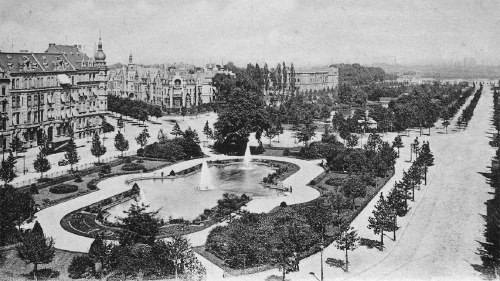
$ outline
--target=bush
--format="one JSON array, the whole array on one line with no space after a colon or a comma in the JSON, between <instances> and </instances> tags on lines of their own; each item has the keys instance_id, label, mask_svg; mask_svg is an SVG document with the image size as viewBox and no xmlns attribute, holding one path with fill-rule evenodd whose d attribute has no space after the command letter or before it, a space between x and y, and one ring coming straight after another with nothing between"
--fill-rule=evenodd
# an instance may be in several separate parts
<instances>
[{"instance_id":1,"label":"bush","mask_svg":"<svg viewBox=\"0 0 500 281\"><path fill-rule=\"evenodd\" d=\"M30 193L33 194L37 194L39 193L37 185L34 183L33 182L30 186Z\"/></svg>"},{"instance_id":2,"label":"bush","mask_svg":"<svg viewBox=\"0 0 500 281\"><path fill-rule=\"evenodd\" d=\"M125 163L132 163L132 159L130 157L126 157L125 159Z\"/></svg>"},{"instance_id":3,"label":"bush","mask_svg":"<svg viewBox=\"0 0 500 281\"><path fill-rule=\"evenodd\" d=\"M50 192L56 194L65 194L75 192L78 190L78 186L74 185L66 184L59 184L61 185L54 186L49 189Z\"/></svg>"},{"instance_id":4,"label":"bush","mask_svg":"<svg viewBox=\"0 0 500 281\"><path fill-rule=\"evenodd\" d=\"M143 172L145 173L149 171L148 170L147 168L143 168Z\"/></svg>"},{"instance_id":5,"label":"bush","mask_svg":"<svg viewBox=\"0 0 500 281\"><path fill-rule=\"evenodd\" d=\"M137 151L137 155L140 156L144 156L144 150L145 152L144 148L139 148Z\"/></svg>"},{"instance_id":6,"label":"bush","mask_svg":"<svg viewBox=\"0 0 500 281\"><path fill-rule=\"evenodd\" d=\"M287 207L287 203L283 201L280 203L280 207L284 207L282 208Z\"/></svg>"},{"instance_id":7,"label":"bush","mask_svg":"<svg viewBox=\"0 0 500 281\"><path fill-rule=\"evenodd\" d=\"M343 182L343 179L339 178L330 178L325 181L325 184L332 186L341 186Z\"/></svg>"},{"instance_id":8,"label":"bush","mask_svg":"<svg viewBox=\"0 0 500 281\"><path fill-rule=\"evenodd\" d=\"M134 171L141 170L145 169L144 165L136 163L125 163L121 168L121 170L126 171Z\"/></svg>"},{"instance_id":9,"label":"bush","mask_svg":"<svg viewBox=\"0 0 500 281\"><path fill-rule=\"evenodd\" d=\"M53 179L51 178L41 178L37 179L38 182L45 183L49 183L53 181Z\"/></svg>"},{"instance_id":10,"label":"bush","mask_svg":"<svg viewBox=\"0 0 500 281\"><path fill-rule=\"evenodd\" d=\"M136 160L136 163L144 163L144 160L143 159L140 159Z\"/></svg>"},{"instance_id":11,"label":"bush","mask_svg":"<svg viewBox=\"0 0 500 281\"><path fill-rule=\"evenodd\" d=\"M105 164L101 166L99 170L100 173L107 174L111 173L111 166L109 164Z\"/></svg>"},{"instance_id":12,"label":"bush","mask_svg":"<svg viewBox=\"0 0 500 281\"><path fill-rule=\"evenodd\" d=\"M175 176L176 174L174 170L170 170L172 171L168 174L171 176Z\"/></svg>"},{"instance_id":13,"label":"bush","mask_svg":"<svg viewBox=\"0 0 500 281\"><path fill-rule=\"evenodd\" d=\"M92 259L90 257L81 255L83 256L77 256L73 257L70 264L68 268L68 273L70 278L76 279L85 278L91 278L94 274L94 263Z\"/></svg>"},{"instance_id":14,"label":"bush","mask_svg":"<svg viewBox=\"0 0 500 281\"><path fill-rule=\"evenodd\" d=\"M77 174L76 177L75 182L83 182L82 178L80 174Z\"/></svg>"},{"instance_id":15,"label":"bush","mask_svg":"<svg viewBox=\"0 0 500 281\"><path fill-rule=\"evenodd\" d=\"M290 156L290 154L291 154L289 149L287 147L285 150L284 148L283 155L284 156Z\"/></svg>"},{"instance_id":16,"label":"bush","mask_svg":"<svg viewBox=\"0 0 500 281\"><path fill-rule=\"evenodd\" d=\"M87 186L88 189L91 190L96 190L97 189L97 185L93 183L89 183Z\"/></svg>"}]
</instances>

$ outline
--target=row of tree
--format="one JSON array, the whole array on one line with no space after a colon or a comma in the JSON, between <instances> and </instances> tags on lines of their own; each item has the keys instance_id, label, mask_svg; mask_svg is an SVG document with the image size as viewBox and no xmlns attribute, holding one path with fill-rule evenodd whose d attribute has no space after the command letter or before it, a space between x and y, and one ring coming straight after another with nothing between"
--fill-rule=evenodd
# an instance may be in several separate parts
<instances>
[{"instance_id":1,"label":"row of tree","mask_svg":"<svg viewBox=\"0 0 500 281\"><path fill-rule=\"evenodd\" d=\"M500 163L500 149L498 139L500 108L500 93L496 87L493 94L494 106L494 123L497 133L494 144L496 148L496 154L492 160L493 164L491 165L490 184L494 191L494 197L486 201L486 216L484 216L486 224L484 233L485 241L480 243L480 247L477 252L481 258L482 264L472 266L481 273L484 279L489 280L499 279L500 273L500 240L498 239L500 236L500 167L498 163Z\"/></svg>"},{"instance_id":2,"label":"row of tree","mask_svg":"<svg viewBox=\"0 0 500 281\"><path fill-rule=\"evenodd\" d=\"M161 107L144 101L138 100L133 100L112 95L108 95L108 110L119 113L126 116L142 121L147 121L149 116L158 118L162 116Z\"/></svg>"},{"instance_id":3,"label":"row of tree","mask_svg":"<svg viewBox=\"0 0 500 281\"><path fill-rule=\"evenodd\" d=\"M459 126L463 125L468 126L468 123L472 117L474 112L474 110L480 98L482 93L483 85L481 82L479 88L474 95L471 101L467 107L463 110L461 115L458 120Z\"/></svg>"},{"instance_id":4,"label":"row of tree","mask_svg":"<svg viewBox=\"0 0 500 281\"><path fill-rule=\"evenodd\" d=\"M393 232L393 240L396 241L396 232L399 228L397 221L397 217L402 217L408 213L409 209L408 200L415 201L415 189L418 189L423 180L427 185L427 172L429 167L434 165L434 158L429 146L429 142L424 142L421 147L417 137L411 145L411 155L415 154L415 160L408 171L403 172L403 179L395 184L387 196L384 197L383 193L380 194L380 197L375 206L373 212L373 216L369 217L368 221L369 223L368 228L373 230L375 234L380 234L380 246L383 250L384 241L383 243L384 233L388 233Z\"/></svg>"}]
</instances>

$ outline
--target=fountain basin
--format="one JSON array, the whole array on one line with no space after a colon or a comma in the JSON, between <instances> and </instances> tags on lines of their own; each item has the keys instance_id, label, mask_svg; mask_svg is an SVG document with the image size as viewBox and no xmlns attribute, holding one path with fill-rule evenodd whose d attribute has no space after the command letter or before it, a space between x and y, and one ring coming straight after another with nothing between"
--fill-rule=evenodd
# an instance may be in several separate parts
<instances>
[{"instance_id":1,"label":"fountain basin","mask_svg":"<svg viewBox=\"0 0 500 281\"><path fill-rule=\"evenodd\" d=\"M263 197L279 195L280 191L268 189L261 185L262 178L276 170L264 164L252 163L253 170L241 170L242 162L235 162L223 165L213 165L207 168L212 177L212 183L213 188L206 192L199 190L201 176L201 172L173 179L160 179L142 180L138 183L146 199L146 204L150 205L150 210L159 210L159 216L165 220L172 218L182 218L188 220L193 220L203 213L204 209L209 209L215 207L219 199L221 199L224 193L231 193L239 196L245 194L251 197L256 196ZM111 222L116 221L116 217L124 216L123 211L127 210L133 201L129 201L117 205L107 210L110 215L107 219Z\"/></svg>"}]
</instances>

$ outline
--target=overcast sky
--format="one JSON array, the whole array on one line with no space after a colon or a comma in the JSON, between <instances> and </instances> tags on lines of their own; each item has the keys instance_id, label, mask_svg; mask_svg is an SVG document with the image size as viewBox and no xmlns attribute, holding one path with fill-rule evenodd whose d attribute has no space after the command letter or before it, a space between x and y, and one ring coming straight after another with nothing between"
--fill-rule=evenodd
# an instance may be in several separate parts
<instances>
[{"instance_id":1,"label":"overcast sky","mask_svg":"<svg viewBox=\"0 0 500 281\"><path fill-rule=\"evenodd\" d=\"M88 52L92 52L102 29L102 40L108 63L126 62L131 51L135 61L141 63L174 62L188 62L200 65L209 62L233 61L240 66L250 62L267 62L271 67L280 61L293 62L300 66L347 62L374 63L379 62L407 64L463 60L464 57L473 57L480 63L499 63L500 35L500 0L387 0L273 1L171 0L164 1L94 0L36 0L32 1L0 0L0 51L10 51L12 41L16 50L45 51L50 41L60 44L81 44L86 46Z\"/></svg>"}]
</instances>

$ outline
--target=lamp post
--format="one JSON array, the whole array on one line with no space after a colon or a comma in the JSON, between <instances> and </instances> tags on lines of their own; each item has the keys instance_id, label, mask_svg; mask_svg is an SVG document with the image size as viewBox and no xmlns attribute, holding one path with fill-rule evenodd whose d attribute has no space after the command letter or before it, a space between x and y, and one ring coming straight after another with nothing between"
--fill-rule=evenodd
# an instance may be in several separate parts
<instances>
[{"instance_id":1,"label":"lamp post","mask_svg":"<svg viewBox=\"0 0 500 281\"><path fill-rule=\"evenodd\" d=\"M26 155L23 155L23 173L25 176L26 172L27 172L25 163Z\"/></svg>"}]
</instances>

